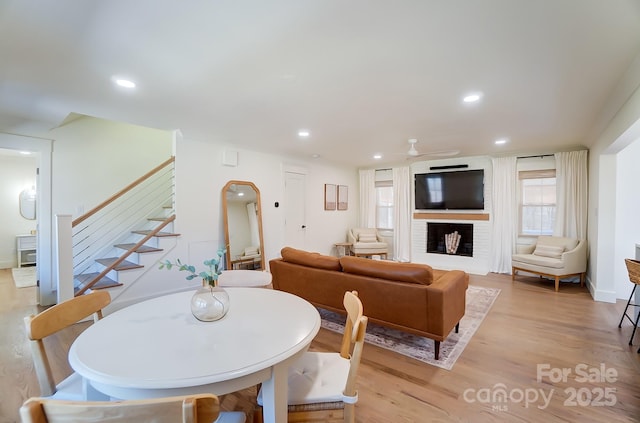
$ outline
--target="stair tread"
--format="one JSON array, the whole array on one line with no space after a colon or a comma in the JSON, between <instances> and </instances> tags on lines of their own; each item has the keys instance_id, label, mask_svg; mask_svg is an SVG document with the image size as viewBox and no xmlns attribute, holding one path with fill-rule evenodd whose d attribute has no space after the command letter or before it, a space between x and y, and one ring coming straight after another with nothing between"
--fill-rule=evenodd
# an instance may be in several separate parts
<instances>
[{"instance_id":1,"label":"stair tread","mask_svg":"<svg viewBox=\"0 0 640 423\"><path fill-rule=\"evenodd\" d=\"M158 252L163 251L162 249L145 245L142 245L135 250L136 253L143 253ZM126 250L128 250L132 248L137 244L133 243L126 243L124 244L118 244L114 245L114 247Z\"/></svg>"},{"instance_id":2,"label":"stair tread","mask_svg":"<svg viewBox=\"0 0 640 423\"><path fill-rule=\"evenodd\" d=\"M159 237L176 237L181 235L176 233L163 232L159 232L154 235L154 236ZM153 231L149 230L136 230L131 232L142 235L147 235L151 233Z\"/></svg>"},{"instance_id":3,"label":"stair tread","mask_svg":"<svg viewBox=\"0 0 640 423\"><path fill-rule=\"evenodd\" d=\"M125 260L124 260L113 269L117 271L135 269L145 267L142 265L138 264ZM119 259L119 257L112 257L108 258L95 259L97 260L95 261L107 267L110 266L112 263Z\"/></svg>"},{"instance_id":4,"label":"stair tread","mask_svg":"<svg viewBox=\"0 0 640 423\"><path fill-rule=\"evenodd\" d=\"M74 280L80 283L74 287L74 291L76 292L83 288L87 283L100 274L96 272L95 273L91 273L75 275ZM97 289L104 289L113 287L122 286L123 284L113 280L108 277L104 276L90 289L96 290Z\"/></svg>"}]
</instances>

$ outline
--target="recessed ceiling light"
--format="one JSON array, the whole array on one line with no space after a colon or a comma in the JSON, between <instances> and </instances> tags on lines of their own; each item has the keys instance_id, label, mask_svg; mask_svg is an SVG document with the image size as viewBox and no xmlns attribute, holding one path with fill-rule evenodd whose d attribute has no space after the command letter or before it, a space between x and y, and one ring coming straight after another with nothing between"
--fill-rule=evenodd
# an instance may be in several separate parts
<instances>
[{"instance_id":1,"label":"recessed ceiling light","mask_svg":"<svg viewBox=\"0 0 640 423\"><path fill-rule=\"evenodd\" d=\"M473 103L477 102L481 99L482 95L481 93L472 93L463 97L463 102L466 103Z\"/></svg>"},{"instance_id":2,"label":"recessed ceiling light","mask_svg":"<svg viewBox=\"0 0 640 423\"><path fill-rule=\"evenodd\" d=\"M116 79L115 82L117 85L126 88L135 88L136 86L136 84L132 81L125 79Z\"/></svg>"},{"instance_id":3,"label":"recessed ceiling light","mask_svg":"<svg viewBox=\"0 0 640 423\"><path fill-rule=\"evenodd\" d=\"M372 157L375 159L381 159L382 157L382 155L380 154L376 154Z\"/></svg>"},{"instance_id":4,"label":"recessed ceiling light","mask_svg":"<svg viewBox=\"0 0 640 423\"><path fill-rule=\"evenodd\" d=\"M310 156L315 159L320 158L320 154L315 153Z\"/></svg>"},{"instance_id":5,"label":"recessed ceiling light","mask_svg":"<svg viewBox=\"0 0 640 423\"><path fill-rule=\"evenodd\" d=\"M31 155L32 153L28 151L20 151L20 154L25 155Z\"/></svg>"},{"instance_id":6,"label":"recessed ceiling light","mask_svg":"<svg viewBox=\"0 0 640 423\"><path fill-rule=\"evenodd\" d=\"M302 130L298 131L298 136L303 137L308 137L310 136L310 132L307 130Z\"/></svg>"},{"instance_id":7,"label":"recessed ceiling light","mask_svg":"<svg viewBox=\"0 0 640 423\"><path fill-rule=\"evenodd\" d=\"M497 145L501 145L506 144L508 140L503 138L504 139L499 139L495 141L496 146Z\"/></svg>"}]
</instances>

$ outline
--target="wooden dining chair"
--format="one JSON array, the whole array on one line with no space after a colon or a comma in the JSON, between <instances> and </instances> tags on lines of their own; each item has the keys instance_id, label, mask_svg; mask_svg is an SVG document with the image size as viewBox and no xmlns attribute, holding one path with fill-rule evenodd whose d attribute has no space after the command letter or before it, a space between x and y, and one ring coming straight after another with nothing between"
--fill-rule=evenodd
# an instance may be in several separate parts
<instances>
[{"instance_id":1,"label":"wooden dining chair","mask_svg":"<svg viewBox=\"0 0 640 423\"><path fill-rule=\"evenodd\" d=\"M58 384L55 383L43 340L47 337L56 333L92 315L95 322L102 318L102 309L111 303L111 298L109 292L98 290L91 293L76 297L53 306L38 314L25 317L26 333L31 342L32 352L36 374L40 387L40 396L61 399L79 400L83 398L82 378L74 372Z\"/></svg>"},{"instance_id":2,"label":"wooden dining chair","mask_svg":"<svg viewBox=\"0 0 640 423\"><path fill-rule=\"evenodd\" d=\"M135 422L140 423L150 422L157 423L240 423L245 422L245 414L240 412L220 412L219 399L213 394L195 394L190 395L151 399L107 402L74 401L38 398L32 398L26 401L19 410L22 423L90 423L107 421L113 423Z\"/></svg>"},{"instance_id":3,"label":"wooden dining chair","mask_svg":"<svg viewBox=\"0 0 640 423\"><path fill-rule=\"evenodd\" d=\"M218 276L218 285L222 287L265 287L270 285L272 280L272 274L266 271L254 270L225 270Z\"/></svg>"},{"instance_id":4,"label":"wooden dining chair","mask_svg":"<svg viewBox=\"0 0 640 423\"><path fill-rule=\"evenodd\" d=\"M291 365L288 375L288 422L324 421L342 418L347 423L355 423L355 404L358 399L356 384L357 371L360 363L368 319L363 313L363 306L355 291L345 293L343 302L347 315L340 352L336 353L322 352L307 352ZM257 395L259 406L254 415L254 422L262 423L262 397L261 392Z\"/></svg>"}]
</instances>

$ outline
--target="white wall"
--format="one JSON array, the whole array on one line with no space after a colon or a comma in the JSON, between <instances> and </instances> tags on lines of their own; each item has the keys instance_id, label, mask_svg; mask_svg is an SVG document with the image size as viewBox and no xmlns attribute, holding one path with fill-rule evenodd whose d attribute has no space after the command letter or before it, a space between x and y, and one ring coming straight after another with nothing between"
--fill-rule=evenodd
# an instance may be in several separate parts
<instances>
[{"instance_id":1,"label":"white wall","mask_svg":"<svg viewBox=\"0 0 640 423\"><path fill-rule=\"evenodd\" d=\"M62 126L52 130L49 135L54 141L52 188L54 214L70 214L75 218L94 207L158 165L171 157L173 136L171 132L82 116Z\"/></svg>"},{"instance_id":2,"label":"white wall","mask_svg":"<svg viewBox=\"0 0 640 423\"><path fill-rule=\"evenodd\" d=\"M27 234L36 229L36 221L23 218L20 214L18 197L21 191L36 185L36 158L31 156L15 156L4 155L0 151L0 222L3 222L0 226L0 268L11 268L17 266L16 235Z\"/></svg>"},{"instance_id":3,"label":"white wall","mask_svg":"<svg viewBox=\"0 0 640 423\"><path fill-rule=\"evenodd\" d=\"M617 298L627 299L631 292L633 284L629 281L628 273L624 264L624 258L635 258L635 245L640 243L640 191L638 185L640 178L640 137L616 155L616 182L615 234L614 273L615 290Z\"/></svg>"},{"instance_id":4,"label":"white wall","mask_svg":"<svg viewBox=\"0 0 640 423\"><path fill-rule=\"evenodd\" d=\"M616 255L617 247L628 248L621 244L629 241L616 239L618 219L624 216L637 216L637 210L625 209L623 205L617 203L617 178L626 178L628 170L616 171L617 159L616 154L624 149L640 137L640 62L640 54L629 69L612 94L611 104L616 104L606 108L603 112L604 123L597 125L599 131L595 136L596 140L590 149L589 170L590 185L589 190L589 233L590 251L588 277L588 286L595 300L615 302L616 298L623 298L625 294L616 292L616 279L614 275L624 272L624 263ZM640 239L640 233L635 233L635 237ZM640 157L635 157L636 164ZM620 93L626 93L622 98Z\"/></svg>"}]
</instances>

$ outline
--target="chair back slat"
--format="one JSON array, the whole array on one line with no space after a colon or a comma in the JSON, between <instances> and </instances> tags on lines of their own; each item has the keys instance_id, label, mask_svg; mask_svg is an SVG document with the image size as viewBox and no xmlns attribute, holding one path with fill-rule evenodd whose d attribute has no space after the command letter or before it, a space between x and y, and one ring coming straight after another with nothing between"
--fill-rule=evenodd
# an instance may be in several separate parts
<instances>
[{"instance_id":1,"label":"chair back slat","mask_svg":"<svg viewBox=\"0 0 640 423\"><path fill-rule=\"evenodd\" d=\"M68 401L38 398L31 398L20 408L20 415L23 423L67 423L72 421L76 423L90 423L108 421L112 423L152 421L156 423L172 423L181 422L185 423L212 422L216 420L220 412L219 401L215 395L209 394L198 394L196 395L140 400L104 402L78 401Z\"/></svg>"},{"instance_id":2,"label":"chair back slat","mask_svg":"<svg viewBox=\"0 0 640 423\"><path fill-rule=\"evenodd\" d=\"M107 291L100 290L68 300L53 306L35 316L30 317L27 327L29 338L33 340L42 339L83 319L93 314L97 314L96 319L101 318L101 310L109 304L111 300L110 295Z\"/></svg>"},{"instance_id":3,"label":"chair back slat","mask_svg":"<svg viewBox=\"0 0 640 423\"><path fill-rule=\"evenodd\" d=\"M25 317L25 325L27 336L31 341L31 346L35 370L40 387L40 395L45 396L55 395L56 390L56 384L54 380L44 344L43 339L93 314L95 321L102 318L102 309L110 303L111 299L110 294L106 291L95 291L91 293L73 298L53 306L39 314Z\"/></svg>"}]
</instances>

